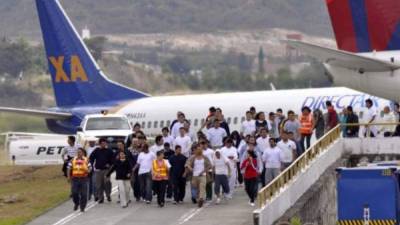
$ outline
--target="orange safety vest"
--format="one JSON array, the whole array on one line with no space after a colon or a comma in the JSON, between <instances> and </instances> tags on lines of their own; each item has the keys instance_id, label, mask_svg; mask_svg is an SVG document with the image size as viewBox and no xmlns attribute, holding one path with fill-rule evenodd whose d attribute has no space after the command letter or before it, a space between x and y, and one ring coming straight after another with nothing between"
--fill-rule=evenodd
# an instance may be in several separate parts
<instances>
[{"instance_id":1,"label":"orange safety vest","mask_svg":"<svg viewBox=\"0 0 400 225\"><path fill-rule=\"evenodd\" d=\"M84 159L78 159L76 156L72 161L72 167L71 172L72 177L76 177L78 178L83 177L87 177L89 173L89 163L87 158L85 157L82 158Z\"/></svg>"},{"instance_id":2,"label":"orange safety vest","mask_svg":"<svg viewBox=\"0 0 400 225\"><path fill-rule=\"evenodd\" d=\"M300 130L300 134L309 135L313 133L312 127L313 123L313 118L311 112L308 116L302 115L300 117L300 123L301 125Z\"/></svg>"},{"instance_id":3,"label":"orange safety vest","mask_svg":"<svg viewBox=\"0 0 400 225\"><path fill-rule=\"evenodd\" d=\"M168 170L167 165L164 159L163 159L161 164L157 159L155 160L153 160L153 179L156 180L168 180Z\"/></svg>"}]
</instances>

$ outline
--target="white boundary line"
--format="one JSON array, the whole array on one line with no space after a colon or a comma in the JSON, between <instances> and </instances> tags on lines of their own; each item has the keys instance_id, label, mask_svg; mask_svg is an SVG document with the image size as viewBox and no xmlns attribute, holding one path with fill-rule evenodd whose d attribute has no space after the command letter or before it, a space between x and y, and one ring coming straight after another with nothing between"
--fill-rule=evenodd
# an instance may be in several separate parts
<instances>
[{"instance_id":1,"label":"white boundary line","mask_svg":"<svg viewBox=\"0 0 400 225\"><path fill-rule=\"evenodd\" d=\"M71 221L77 217L85 213L79 212L74 212L70 214L54 223L51 225L63 225ZM92 202L86 207L86 211L88 211L97 205L99 204L96 202ZM114 187L112 190L111 195L115 194L118 190L118 187Z\"/></svg>"}]
</instances>

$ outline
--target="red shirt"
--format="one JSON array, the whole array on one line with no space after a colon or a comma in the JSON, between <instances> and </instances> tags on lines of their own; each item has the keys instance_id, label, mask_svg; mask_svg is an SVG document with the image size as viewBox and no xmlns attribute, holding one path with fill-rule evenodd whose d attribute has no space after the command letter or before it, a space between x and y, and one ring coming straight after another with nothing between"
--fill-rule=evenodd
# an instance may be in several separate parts
<instances>
[{"instance_id":1,"label":"red shirt","mask_svg":"<svg viewBox=\"0 0 400 225\"><path fill-rule=\"evenodd\" d=\"M329 107L328 108L328 128L331 129L335 127L338 123L338 117L336 112L333 106Z\"/></svg>"},{"instance_id":2,"label":"red shirt","mask_svg":"<svg viewBox=\"0 0 400 225\"><path fill-rule=\"evenodd\" d=\"M244 160L241 166L241 169L244 170L244 175L243 173L244 179L250 179L258 177L257 164L257 160L253 158L252 160L253 164L249 159Z\"/></svg>"}]
</instances>

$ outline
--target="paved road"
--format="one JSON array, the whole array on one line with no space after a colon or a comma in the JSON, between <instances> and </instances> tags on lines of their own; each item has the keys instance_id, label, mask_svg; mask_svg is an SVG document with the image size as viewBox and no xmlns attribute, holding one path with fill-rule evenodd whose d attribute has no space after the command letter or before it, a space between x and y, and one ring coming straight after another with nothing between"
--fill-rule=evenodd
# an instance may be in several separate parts
<instances>
[{"instance_id":1,"label":"paved road","mask_svg":"<svg viewBox=\"0 0 400 225\"><path fill-rule=\"evenodd\" d=\"M86 213L72 212L72 202L69 201L41 216L27 225L79 225L83 224L88 225L126 225L130 224L141 225L226 225L247 225L252 224L252 212L254 208L248 205L248 199L244 192L243 188L238 188L233 199L228 202L224 202L219 205L212 203L206 203L204 207L200 209L190 203L188 198L183 205L174 205L168 202L164 208L159 208L154 202L150 205L133 202L128 208L123 209L116 202L117 197L114 193L112 203L106 203L99 205L93 202L89 203Z\"/></svg>"}]
</instances>

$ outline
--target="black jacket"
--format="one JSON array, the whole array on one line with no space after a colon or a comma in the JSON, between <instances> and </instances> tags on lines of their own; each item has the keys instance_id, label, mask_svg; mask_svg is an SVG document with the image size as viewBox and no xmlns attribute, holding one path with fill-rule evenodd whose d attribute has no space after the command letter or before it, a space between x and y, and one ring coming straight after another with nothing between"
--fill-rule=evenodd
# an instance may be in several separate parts
<instances>
[{"instance_id":1,"label":"black jacket","mask_svg":"<svg viewBox=\"0 0 400 225\"><path fill-rule=\"evenodd\" d=\"M180 154L178 155L175 154L170 156L169 161L171 165L170 171L170 175L172 179L176 179L182 177L185 171L185 166L187 159L183 154Z\"/></svg>"},{"instance_id":2,"label":"black jacket","mask_svg":"<svg viewBox=\"0 0 400 225\"><path fill-rule=\"evenodd\" d=\"M350 137L354 137L358 135L359 130L359 126L347 126L346 129L346 136ZM353 113L351 115L350 113L347 117L346 123L359 123L359 119L357 115Z\"/></svg>"},{"instance_id":3,"label":"black jacket","mask_svg":"<svg viewBox=\"0 0 400 225\"><path fill-rule=\"evenodd\" d=\"M112 166L107 174L107 176L110 176L115 170L116 172L116 180L130 180L130 179L132 175L132 165L128 160L122 161L119 159L117 159Z\"/></svg>"},{"instance_id":4,"label":"black jacket","mask_svg":"<svg viewBox=\"0 0 400 225\"><path fill-rule=\"evenodd\" d=\"M99 147L94 150L90 156L90 163L95 166L93 167L98 170L102 170L109 169L111 166L113 162L113 157L114 155L112 150L107 148L108 149L102 149Z\"/></svg>"}]
</instances>

